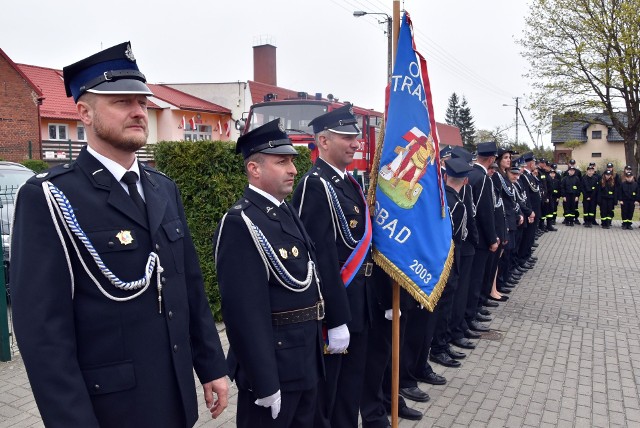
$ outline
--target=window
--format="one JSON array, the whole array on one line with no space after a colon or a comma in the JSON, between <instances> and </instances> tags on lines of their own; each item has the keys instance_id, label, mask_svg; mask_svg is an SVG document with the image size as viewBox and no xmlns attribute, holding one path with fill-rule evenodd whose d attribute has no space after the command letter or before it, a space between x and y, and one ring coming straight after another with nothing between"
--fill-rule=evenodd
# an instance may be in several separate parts
<instances>
[{"instance_id":1,"label":"window","mask_svg":"<svg viewBox=\"0 0 640 428\"><path fill-rule=\"evenodd\" d=\"M49 134L49 140L68 140L68 126L64 124L48 124Z\"/></svg>"},{"instance_id":2,"label":"window","mask_svg":"<svg viewBox=\"0 0 640 428\"><path fill-rule=\"evenodd\" d=\"M193 130L189 129L192 127L187 123L184 136L185 141L197 141L212 140L212 126L210 125L195 124L195 129Z\"/></svg>"},{"instance_id":3,"label":"window","mask_svg":"<svg viewBox=\"0 0 640 428\"><path fill-rule=\"evenodd\" d=\"M591 156L593 158L601 158L602 156L602 154L600 153L592 153Z\"/></svg>"},{"instance_id":4,"label":"window","mask_svg":"<svg viewBox=\"0 0 640 428\"><path fill-rule=\"evenodd\" d=\"M77 125L77 140L80 141L86 141L86 137L84 125L81 123Z\"/></svg>"},{"instance_id":5,"label":"window","mask_svg":"<svg viewBox=\"0 0 640 428\"><path fill-rule=\"evenodd\" d=\"M600 130L594 131L596 130L592 131L592 139L602 139L602 131Z\"/></svg>"}]
</instances>

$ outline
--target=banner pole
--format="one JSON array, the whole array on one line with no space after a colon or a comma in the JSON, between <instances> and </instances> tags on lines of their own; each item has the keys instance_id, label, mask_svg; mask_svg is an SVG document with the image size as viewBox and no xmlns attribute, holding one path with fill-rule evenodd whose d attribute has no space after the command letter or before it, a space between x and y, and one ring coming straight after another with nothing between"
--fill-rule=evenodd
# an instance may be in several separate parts
<instances>
[{"instance_id":1,"label":"banner pole","mask_svg":"<svg viewBox=\"0 0 640 428\"><path fill-rule=\"evenodd\" d=\"M398 418L399 390L399 368L400 346L400 287L397 281L392 281L393 294L392 309L393 313L392 320L392 373L391 396L391 424L393 428L397 428L399 423Z\"/></svg>"}]
</instances>

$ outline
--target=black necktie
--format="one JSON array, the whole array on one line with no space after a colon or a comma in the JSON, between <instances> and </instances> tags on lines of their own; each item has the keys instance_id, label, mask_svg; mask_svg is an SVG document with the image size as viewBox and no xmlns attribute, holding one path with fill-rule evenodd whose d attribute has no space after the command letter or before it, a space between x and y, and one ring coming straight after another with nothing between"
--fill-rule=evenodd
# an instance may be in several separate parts
<instances>
[{"instance_id":1,"label":"black necktie","mask_svg":"<svg viewBox=\"0 0 640 428\"><path fill-rule=\"evenodd\" d=\"M292 214L288 206L287 206L286 202L282 202L284 203L281 203L280 207L289 217L293 218Z\"/></svg>"},{"instance_id":2,"label":"black necktie","mask_svg":"<svg viewBox=\"0 0 640 428\"><path fill-rule=\"evenodd\" d=\"M139 192L138 193L137 184L138 178L137 174L133 171L128 171L122 177L121 181L126 184L130 196L134 203L138 208L146 220L146 205Z\"/></svg>"}]
</instances>

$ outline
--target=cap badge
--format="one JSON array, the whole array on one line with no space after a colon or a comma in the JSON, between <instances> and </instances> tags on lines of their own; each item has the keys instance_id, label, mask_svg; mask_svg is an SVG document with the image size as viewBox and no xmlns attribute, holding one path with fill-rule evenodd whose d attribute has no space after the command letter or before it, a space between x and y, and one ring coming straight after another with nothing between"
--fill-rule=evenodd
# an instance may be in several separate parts
<instances>
[{"instance_id":1,"label":"cap badge","mask_svg":"<svg viewBox=\"0 0 640 428\"><path fill-rule=\"evenodd\" d=\"M349 107L349 112L352 116L354 114L353 109L353 107Z\"/></svg>"},{"instance_id":2,"label":"cap badge","mask_svg":"<svg viewBox=\"0 0 640 428\"><path fill-rule=\"evenodd\" d=\"M135 60L136 60L132 51L131 46L130 44L127 44L127 47L124 54L131 62L135 62Z\"/></svg>"},{"instance_id":3,"label":"cap badge","mask_svg":"<svg viewBox=\"0 0 640 428\"><path fill-rule=\"evenodd\" d=\"M353 229L358 226L358 221L354 219L352 220L350 220L349 225L350 228Z\"/></svg>"},{"instance_id":4,"label":"cap badge","mask_svg":"<svg viewBox=\"0 0 640 428\"><path fill-rule=\"evenodd\" d=\"M122 245L127 245L131 244L134 240L132 236L131 231L125 230L121 230L116 236Z\"/></svg>"},{"instance_id":5,"label":"cap badge","mask_svg":"<svg viewBox=\"0 0 640 428\"><path fill-rule=\"evenodd\" d=\"M279 121L278 123L278 127L281 132L284 132L285 130L284 123L283 125L282 121Z\"/></svg>"},{"instance_id":6,"label":"cap badge","mask_svg":"<svg viewBox=\"0 0 640 428\"><path fill-rule=\"evenodd\" d=\"M277 251L279 251L281 258L286 259L288 258L288 253L286 249L282 248L281 248Z\"/></svg>"},{"instance_id":7,"label":"cap badge","mask_svg":"<svg viewBox=\"0 0 640 428\"><path fill-rule=\"evenodd\" d=\"M299 255L299 250L294 246L291 251L293 256L296 257Z\"/></svg>"}]
</instances>

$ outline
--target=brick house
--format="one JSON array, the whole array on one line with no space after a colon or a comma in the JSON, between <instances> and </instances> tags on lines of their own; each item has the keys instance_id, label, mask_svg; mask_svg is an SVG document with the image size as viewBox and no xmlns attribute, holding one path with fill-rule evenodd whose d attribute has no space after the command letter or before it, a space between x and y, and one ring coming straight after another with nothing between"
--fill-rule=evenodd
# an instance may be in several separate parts
<instances>
[{"instance_id":1,"label":"brick house","mask_svg":"<svg viewBox=\"0 0 640 428\"><path fill-rule=\"evenodd\" d=\"M43 97L43 93L5 53L1 48L0 51L0 159L17 162L28 159L30 152L32 158L39 159L41 151L40 124L40 107Z\"/></svg>"}]
</instances>

